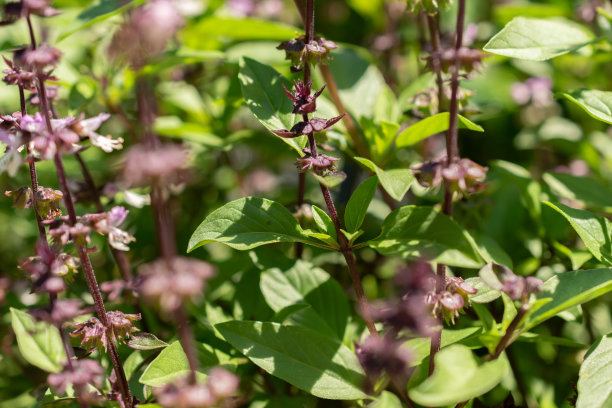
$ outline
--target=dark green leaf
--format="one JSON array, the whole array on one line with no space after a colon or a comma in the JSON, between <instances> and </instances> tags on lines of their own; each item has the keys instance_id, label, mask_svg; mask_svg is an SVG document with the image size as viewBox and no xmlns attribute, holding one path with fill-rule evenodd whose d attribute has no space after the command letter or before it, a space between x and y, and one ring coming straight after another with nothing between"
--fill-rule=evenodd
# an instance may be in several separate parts
<instances>
[{"instance_id":1,"label":"dark green leaf","mask_svg":"<svg viewBox=\"0 0 612 408\"><path fill-rule=\"evenodd\" d=\"M485 45L484 50L496 54L522 59L537 61L542 61L580 49L592 41L593 35L580 25L564 19L541 19L517 17L511 21Z\"/></svg>"},{"instance_id":2,"label":"dark green leaf","mask_svg":"<svg viewBox=\"0 0 612 408\"><path fill-rule=\"evenodd\" d=\"M254 363L271 374L284 380L301 389L321 398L354 400L364 398L365 394L360 390L364 380L363 372L354 353L339 341L305 328L294 326L285 326L271 322L233 321L215 325L226 340L244 354Z\"/></svg>"},{"instance_id":3,"label":"dark green leaf","mask_svg":"<svg viewBox=\"0 0 612 408\"><path fill-rule=\"evenodd\" d=\"M188 247L188 251L211 242L219 242L240 250L246 250L262 245L281 242L301 242L326 248L323 244L308 238L293 215L283 206L273 201L254 197L247 197L233 201L214 211L202 222L191 237Z\"/></svg>"},{"instance_id":4,"label":"dark green leaf","mask_svg":"<svg viewBox=\"0 0 612 408\"><path fill-rule=\"evenodd\" d=\"M372 247L382 254L400 253L410 258L427 258L450 265L471 268L478 268L483 264L470 235L450 218L433 207L405 206L394 211L385 219L380 236L368 243Z\"/></svg>"},{"instance_id":5,"label":"dark green leaf","mask_svg":"<svg viewBox=\"0 0 612 408\"><path fill-rule=\"evenodd\" d=\"M378 183L378 177L370 177L361 183L354 192L350 198L347 204L344 216L345 224L348 232L354 232L358 230L362 224L366 214L369 205L375 194Z\"/></svg>"},{"instance_id":6,"label":"dark green leaf","mask_svg":"<svg viewBox=\"0 0 612 408\"><path fill-rule=\"evenodd\" d=\"M11 316L11 324L16 337L18 347L23 358L31 364L43 370L50 372L57 372L61 371L62 367L61 363L67 360L66 355L60 334L57 328L45 322L36 322L32 316L25 312L14 308L10 308Z\"/></svg>"}]
</instances>

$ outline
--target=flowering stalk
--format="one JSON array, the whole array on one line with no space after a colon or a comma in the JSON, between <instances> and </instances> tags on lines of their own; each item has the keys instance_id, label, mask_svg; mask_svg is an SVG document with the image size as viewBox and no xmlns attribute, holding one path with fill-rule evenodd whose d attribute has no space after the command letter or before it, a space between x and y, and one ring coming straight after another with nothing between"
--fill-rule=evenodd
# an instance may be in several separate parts
<instances>
[{"instance_id":1,"label":"flowering stalk","mask_svg":"<svg viewBox=\"0 0 612 408\"><path fill-rule=\"evenodd\" d=\"M112 328L108 320L102 297L90 259L86 249L83 244L77 241L75 244L88 287L93 298L97 314L100 320L106 329L108 335L112 340ZM61 153L58 149L54 154L53 158L60 187L68 214L68 224L73 227L77 224L77 217L62 161ZM120 393L124 404L127 408L131 408L133 404L130 390L115 343L111 340L108 345L109 355L116 375ZM49 134L53 135L54 131L52 126L48 100L44 83L45 79L41 71L37 70L37 89L40 101L42 114ZM33 50L36 46L29 15L27 19L31 37Z\"/></svg>"},{"instance_id":2,"label":"flowering stalk","mask_svg":"<svg viewBox=\"0 0 612 408\"><path fill-rule=\"evenodd\" d=\"M455 54L454 69L451 78L451 90L450 111L449 128L446 134L446 146L447 152L446 163L447 167L454 163L458 156L458 127L457 129L458 103L457 96L458 92L460 61ZM465 13L465 0L459 0L458 5L458 11L456 29L456 34L455 53L457 53L462 48ZM432 335L431 339L429 361L429 375L432 374L435 368L435 356L440 349L441 343L442 330L441 328ZM443 211L449 217L452 213L452 204L453 192L448 182L444 182L444 188ZM441 293L444 289L444 285L446 274L446 265L442 264L438 264L436 268L436 292ZM434 56L434 66L440 64ZM435 41L436 35L434 35L431 42ZM442 325L442 316L440 316L439 321ZM444 92L439 89L439 94Z\"/></svg>"}]
</instances>

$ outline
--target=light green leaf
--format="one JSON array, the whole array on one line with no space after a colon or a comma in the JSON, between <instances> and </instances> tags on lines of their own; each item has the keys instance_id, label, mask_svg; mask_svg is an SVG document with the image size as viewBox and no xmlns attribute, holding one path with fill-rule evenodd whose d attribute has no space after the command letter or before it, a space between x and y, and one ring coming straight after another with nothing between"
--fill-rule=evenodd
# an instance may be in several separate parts
<instances>
[{"instance_id":1,"label":"light green leaf","mask_svg":"<svg viewBox=\"0 0 612 408\"><path fill-rule=\"evenodd\" d=\"M171 382L179 378L187 376L190 372L190 368L187 358L179 341L175 341L163 350L161 352L144 371L139 380L140 383L153 387L159 387ZM198 350L200 363L202 364L203 368L215 366L219 363L217 358L212 351L205 349L202 345L198 344ZM204 380L207 376L200 372L196 372L197 377Z\"/></svg>"},{"instance_id":2,"label":"light green leaf","mask_svg":"<svg viewBox=\"0 0 612 408\"><path fill-rule=\"evenodd\" d=\"M449 127L450 114L447 112L443 112L422 120L408 127L397 136L396 141L396 147L401 148L413 145L433 135L446 131ZM472 122L468 119L458 114L458 127L480 132L484 132L484 129L480 126Z\"/></svg>"},{"instance_id":3,"label":"light green leaf","mask_svg":"<svg viewBox=\"0 0 612 408\"><path fill-rule=\"evenodd\" d=\"M394 394L388 391L383 391L379 397L372 403L367 405L367 408L402 408L403 406L399 398Z\"/></svg>"},{"instance_id":4,"label":"light green leaf","mask_svg":"<svg viewBox=\"0 0 612 408\"><path fill-rule=\"evenodd\" d=\"M349 319L350 311L349 303L342 287L324 270L302 260L296 260L282 270L275 268L267 269L261 273L260 287L266 301L276 313L294 304L308 304L324 321L339 338L343 337Z\"/></svg>"},{"instance_id":5,"label":"light green leaf","mask_svg":"<svg viewBox=\"0 0 612 408\"><path fill-rule=\"evenodd\" d=\"M218 148L223 147L224 143L224 140L217 136L211 133L209 128L198 123L190 122L183 122L178 116L162 116L156 118L154 125L154 131L162 135L180 139L189 140L209 147Z\"/></svg>"},{"instance_id":6,"label":"light green leaf","mask_svg":"<svg viewBox=\"0 0 612 408\"><path fill-rule=\"evenodd\" d=\"M433 207L405 206L390 213L383 223L381 235L367 243L382 254L401 253L408 258L428 258L438 262L460 267L475 268L482 266L482 261L469 234L450 218Z\"/></svg>"},{"instance_id":7,"label":"light green leaf","mask_svg":"<svg viewBox=\"0 0 612 408\"><path fill-rule=\"evenodd\" d=\"M269 130L291 129L295 122L295 117L292 113L293 105L284 92L283 85L291 91L292 86L288 80L271 67L260 63L250 58L241 58L240 63L240 70L238 76L241 86L242 94L248 107L258 120ZM297 138L280 138L292 147L302 156L302 149L306 143L306 136L301 136Z\"/></svg>"},{"instance_id":8,"label":"light green leaf","mask_svg":"<svg viewBox=\"0 0 612 408\"><path fill-rule=\"evenodd\" d=\"M133 334L127 342L127 345L131 348L138 350L151 350L168 347L168 344L158 338L154 335L150 333L137 333Z\"/></svg>"},{"instance_id":9,"label":"light green leaf","mask_svg":"<svg viewBox=\"0 0 612 408\"><path fill-rule=\"evenodd\" d=\"M612 207L612 189L605 184L591 177L580 177L569 174L555 173L544 173L543 179L558 197L573 200L578 200L590 206L601 208Z\"/></svg>"},{"instance_id":10,"label":"light green leaf","mask_svg":"<svg viewBox=\"0 0 612 408\"><path fill-rule=\"evenodd\" d=\"M559 18L551 19L541 19L517 17L511 21L485 45L484 50L496 54L516 58L537 61L542 61L577 50L589 44L593 39L593 35L581 26L568 20Z\"/></svg>"},{"instance_id":11,"label":"light green leaf","mask_svg":"<svg viewBox=\"0 0 612 408\"><path fill-rule=\"evenodd\" d=\"M304 232L293 215L283 206L271 200L253 197L247 197L233 201L214 211L202 222L193 234L189 242L188 248L189 252L198 247L213 242L219 242L239 250L247 250L262 245L283 242L301 242L325 248L328 248L323 244L310 239Z\"/></svg>"},{"instance_id":12,"label":"light green leaf","mask_svg":"<svg viewBox=\"0 0 612 408\"><path fill-rule=\"evenodd\" d=\"M269 373L286 381L297 387L318 397L328 399L340 399L351 400L364 398L365 394L360 390L364 380L363 372L354 353L339 341L308 329L296 326L285 326L271 322L233 321L215 325L226 340L250 359L254 363Z\"/></svg>"},{"instance_id":13,"label":"light green leaf","mask_svg":"<svg viewBox=\"0 0 612 408\"><path fill-rule=\"evenodd\" d=\"M58 42L79 31L119 14L123 13L146 2L148 0L121 1L123 0L100 0L98 3L80 13L75 20L73 24L58 38Z\"/></svg>"},{"instance_id":14,"label":"light green leaf","mask_svg":"<svg viewBox=\"0 0 612 408\"><path fill-rule=\"evenodd\" d=\"M522 330L523 332L566 310L589 301L609 292L612 291L612 269L594 269L590 270L581 270L564 272L551 278L545 282L540 293L536 297L536 302L549 300L536 309L532 305L532 309L525 318Z\"/></svg>"},{"instance_id":15,"label":"light green leaf","mask_svg":"<svg viewBox=\"0 0 612 408\"><path fill-rule=\"evenodd\" d=\"M595 90L582 89L562 94L564 97L575 103L587 112L591 117L612 125L612 92L610 92Z\"/></svg>"},{"instance_id":16,"label":"light green leaf","mask_svg":"<svg viewBox=\"0 0 612 408\"><path fill-rule=\"evenodd\" d=\"M393 169L385 171L380 168L373 162L365 158L355 157L356 160L378 176L378 180L389 195L397 201L401 201L415 179L410 169Z\"/></svg>"},{"instance_id":17,"label":"light green leaf","mask_svg":"<svg viewBox=\"0 0 612 408\"><path fill-rule=\"evenodd\" d=\"M555 210L568 220L573 229L577 232L587 248L598 260L607 264L612 265L612 244L611 240L612 228L612 223L606 217L599 217L589 211L576 209L558 203L554 204L546 201L544 204Z\"/></svg>"},{"instance_id":18,"label":"light green leaf","mask_svg":"<svg viewBox=\"0 0 612 408\"><path fill-rule=\"evenodd\" d=\"M479 396L487 392L496 386L508 372L509 365L506 359L502 358L479 365L477 360L469 348L463 345L455 344L441 350L435 357L435 370L431 377L409 391L409 397L418 404L435 407L453 405Z\"/></svg>"},{"instance_id":19,"label":"light green leaf","mask_svg":"<svg viewBox=\"0 0 612 408\"><path fill-rule=\"evenodd\" d=\"M467 278L466 282L476 289L477 289L477 293L469 296L470 301L476 303L488 303L493 301L501 296L501 292L498 290L492 288L488 285L479 277Z\"/></svg>"},{"instance_id":20,"label":"light green leaf","mask_svg":"<svg viewBox=\"0 0 612 408\"><path fill-rule=\"evenodd\" d=\"M313 218L319 229L321 231L332 237L333 239L337 240L337 234L334 223L327 213L315 205L312 205Z\"/></svg>"},{"instance_id":21,"label":"light green leaf","mask_svg":"<svg viewBox=\"0 0 612 408\"><path fill-rule=\"evenodd\" d=\"M328 188L333 188L339 185L345 180L347 176L344 172L340 171L334 171L322 176L317 174L314 172L309 172L310 175L320 184Z\"/></svg>"},{"instance_id":22,"label":"light green leaf","mask_svg":"<svg viewBox=\"0 0 612 408\"><path fill-rule=\"evenodd\" d=\"M14 308L10 308L11 316L11 324L16 337L19 350L24 359L33 365L43 370L50 372L58 372L62 370L61 363L67 360L60 333L56 327L44 322L36 322L32 316L25 312Z\"/></svg>"},{"instance_id":23,"label":"light green leaf","mask_svg":"<svg viewBox=\"0 0 612 408\"><path fill-rule=\"evenodd\" d=\"M387 152L389 152L396 135L400 127L400 125L396 123L384 121L377 123L370 119L363 116L360 120L360 124L366 141L373 159L377 162L383 161Z\"/></svg>"},{"instance_id":24,"label":"light green leaf","mask_svg":"<svg viewBox=\"0 0 612 408\"><path fill-rule=\"evenodd\" d=\"M237 18L219 17L213 16L201 20L191 27L187 29L192 40L198 41L198 38L215 37L219 37L236 40L248 40L252 41L261 40L273 40L284 41L295 37L301 31L298 28L277 22L266 20L260 20L249 18Z\"/></svg>"},{"instance_id":25,"label":"light green leaf","mask_svg":"<svg viewBox=\"0 0 612 408\"><path fill-rule=\"evenodd\" d=\"M346 228L348 232L354 232L358 230L362 224L366 214L369 205L375 194L378 183L378 178L374 176L367 179L360 184L349 199L345 211L344 217Z\"/></svg>"},{"instance_id":26,"label":"light green leaf","mask_svg":"<svg viewBox=\"0 0 612 408\"><path fill-rule=\"evenodd\" d=\"M442 329L441 346L443 348L450 345L471 339L482 332L482 327L467 327L469 328L457 329ZM402 347L408 348L412 354L413 358L411 365L414 366L421 364L422 361L429 356L431 339L427 337L428 338L418 338L407 340Z\"/></svg>"},{"instance_id":27,"label":"light green leaf","mask_svg":"<svg viewBox=\"0 0 612 408\"><path fill-rule=\"evenodd\" d=\"M577 385L578 393L578 398L576 402L576 408L607 408L612 406L612 388L610 385L612 382L612 333L600 338L589 350L580 368L579 377Z\"/></svg>"}]
</instances>

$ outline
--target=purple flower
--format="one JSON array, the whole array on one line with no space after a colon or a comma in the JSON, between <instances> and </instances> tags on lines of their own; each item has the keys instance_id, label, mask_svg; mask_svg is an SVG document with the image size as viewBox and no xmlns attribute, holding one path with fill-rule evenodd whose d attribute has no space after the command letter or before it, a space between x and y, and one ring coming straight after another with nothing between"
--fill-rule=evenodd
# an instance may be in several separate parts
<instances>
[{"instance_id":1,"label":"purple flower","mask_svg":"<svg viewBox=\"0 0 612 408\"><path fill-rule=\"evenodd\" d=\"M23 144L23 140L20 135L19 135L14 132L9 132L0 128L0 142L7 146L4 155L0 159L0 174L6 171L11 177L15 176L19 168L24 163L23 157L21 153Z\"/></svg>"},{"instance_id":2,"label":"purple flower","mask_svg":"<svg viewBox=\"0 0 612 408\"><path fill-rule=\"evenodd\" d=\"M45 44L43 44L33 50L29 50L24 53L20 62L30 71L41 72L45 69L56 66L59 62L62 52L58 49Z\"/></svg>"},{"instance_id":3,"label":"purple flower","mask_svg":"<svg viewBox=\"0 0 612 408\"><path fill-rule=\"evenodd\" d=\"M54 388L59 395L64 394L69 385L74 386L78 399L82 402L95 402L93 397L88 389L88 385L93 385L100 388L103 384L103 376L105 371L96 360L84 359L82 360L75 360L71 361L72 369L66 362L62 371L58 373L53 373L48 376L47 381L50 386Z\"/></svg>"},{"instance_id":4,"label":"purple flower","mask_svg":"<svg viewBox=\"0 0 612 408\"><path fill-rule=\"evenodd\" d=\"M87 119L80 118L73 123L71 127L79 136L86 137L90 139L91 144L100 148L107 153L117 150L122 149L123 145L123 140L121 137L114 139L109 135L103 136L95 132L101 125L105 121L111 116L107 113L102 113L94 117Z\"/></svg>"},{"instance_id":5,"label":"purple flower","mask_svg":"<svg viewBox=\"0 0 612 408\"><path fill-rule=\"evenodd\" d=\"M44 308L31 310L30 314L34 316L37 320L45 321L54 325L61 325L74 319L86 313L81 307L83 303L79 300L75 299L59 299L54 302L52 309Z\"/></svg>"},{"instance_id":6,"label":"purple flower","mask_svg":"<svg viewBox=\"0 0 612 408\"><path fill-rule=\"evenodd\" d=\"M551 79L547 77L532 77L523 82L518 82L513 84L511 88L511 95L515 102L520 105L525 105L531 101L535 107L545 107L554 103L554 97L552 91L553 84Z\"/></svg>"},{"instance_id":7,"label":"purple flower","mask_svg":"<svg viewBox=\"0 0 612 408\"><path fill-rule=\"evenodd\" d=\"M142 280L139 285L139 289L142 296L159 304L160 308L165 311L172 312L181 306L186 299L194 300L202 295L206 280L214 276L214 270L212 266L205 262L184 257L174 257L170 263L163 259L141 266L139 270Z\"/></svg>"},{"instance_id":8,"label":"purple flower","mask_svg":"<svg viewBox=\"0 0 612 408\"><path fill-rule=\"evenodd\" d=\"M156 397L159 404L168 408L200 408L216 406L225 406L222 401L225 400L237 391L239 383L239 378L235 375L220 367L216 367L209 371L206 384L197 383L193 384L186 378L181 378L176 380L161 387L153 389L153 393Z\"/></svg>"},{"instance_id":9,"label":"purple flower","mask_svg":"<svg viewBox=\"0 0 612 408\"><path fill-rule=\"evenodd\" d=\"M109 326L108 331L97 317L93 317L84 322L74 324L75 330L69 334L73 337L80 337L82 346L90 350L101 348L108 349L108 341L119 342L124 342L135 332L140 330L134 326L134 322L141 319L140 314L128 314L118 311L109 311L107 315Z\"/></svg>"},{"instance_id":10,"label":"purple flower","mask_svg":"<svg viewBox=\"0 0 612 408\"><path fill-rule=\"evenodd\" d=\"M124 180L129 187L138 186L149 185L155 182L170 183L179 180L187 167L188 157L188 153L186 149L181 146L172 144L167 144L155 149L151 149L140 145L130 148L125 155L125 161L123 169Z\"/></svg>"},{"instance_id":11,"label":"purple flower","mask_svg":"<svg viewBox=\"0 0 612 408\"><path fill-rule=\"evenodd\" d=\"M226 5L231 14L237 17L245 17L254 14L256 8L256 4L254 0L227 0Z\"/></svg>"},{"instance_id":12,"label":"purple flower","mask_svg":"<svg viewBox=\"0 0 612 408\"><path fill-rule=\"evenodd\" d=\"M360 363L367 375L371 383L377 382L383 372L386 372L390 377L402 382L406 380L410 373L410 364L412 357L408 349L402 346L402 341L395 340L388 336L382 337L374 337L370 336L362 344L355 344L355 351Z\"/></svg>"},{"instance_id":13,"label":"purple flower","mask_svg":"<svg viewBox=\"0 0 612 408\"><path fill-rule=\"evenodd\" d=\"M297 159L297 167L300 172L304 172L312 168L314 172L319 175L323 175L331 171L336 170L336 163L340 159L323 154L320 154L315 157L312 157L309 149L305 147L304 152L307 154L303 157Z\"/></svg>"},{"instance_id":14,"label":"purple flower","mask_svg":"<svg viewBox=\"0 0 612 408\"><path fill-rule=\"evenodd\" d=\"M297 38L282 42L277 48L286 51L286 59L291 60L292 64L291 68L293 72L297 72L303 68L305 62L314 65L318 63L326 63L331 57L330 51L337 48L338 46L335 42L327 40L323 37L315 36L307 45L305 36L301 36Z\"/></svg>"},{"instance_id":15,"label":"purple flower","mask_svg":"<svg viewBox=\"0 0 612 408\"><path fill-rule=\"evenodd\" d=\"M286 138L294 138L303 135L307 135L311 133L320 132L324 131L332 126L345 116L345 113L336 117L330 119L312 118L307 121L301 121L296 124L289 130L284 129L278 130L273 130L272 132L281 137Z\"/></svg>"},{"instance_id":16,"label":"purple flower","mask_svg":"<svg viewBox=\"0 0 612 408\"><path fill-rule=\"evenodd\" d=\"M481 192L489 185L484 181L488 168L479 165L468 159L461 159L448 165L446 163L446 156L439 159L411 166L411 169L415 172L415 176L420 184L425 187L439 187L444 183L452 192L462 196L466 196Z\"/></svg>"},{"instance_id":17,"label":"purple flower","mask_svg":"<svg viewBox=\"0 0 612 408\"><path fill-rule=\"evenodd\" d=\"M300 80L294 82L295 92L291 93L283 86L284 91L288 97L293 103L294 106L292 114L306 114L316 112L316 100L322 93L326 86L326 84L313 94L315 95L311 95L311 91L312 81L305 83Z\"/></svg>"},{"instance_id":18,"label":"purple flower","mask_svg":"<svg viewBox=\"0 0 612 408\"><path fill-rule=\"evenodd\" d=\"M126 231L118 228L121 223L123 223L129 212L124 207L118 206L114 206L109 212L105 213L86 214L81 217L81 221L85 223L102 235L108 235L109 244L114 248L118 250L125 251L129 250L129 243L136 241L134 237Z\"/></svg>"}]
</instances>

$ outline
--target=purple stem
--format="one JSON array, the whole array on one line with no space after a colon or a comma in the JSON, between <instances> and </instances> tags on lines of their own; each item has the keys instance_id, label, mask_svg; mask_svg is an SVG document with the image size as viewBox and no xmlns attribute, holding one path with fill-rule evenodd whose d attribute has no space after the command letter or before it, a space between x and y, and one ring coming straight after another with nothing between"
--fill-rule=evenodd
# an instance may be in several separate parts
<instances>
[{"instance_id":1,"label":"purple stem","mask_svg":"<svg viewBox=\"0 0 612 408\"><path fill-rule=\"evenodd\" d=\"M457 124L458 106L457 99L459 80L460 61L455 57L455 64L451 79L451 90L450 111L449 128L446 134L447 165L452 164L459 154L458 149L458 131ZM462 47L465 13L465 0L459 0L456 30L456 38L455 51L457 51ZM429 375L432 374L435 368L435 356L440 349L442 330L440 329L433 334L431 339L429 361ZM444 289L444 285L446 274L446 266L443 264L438 264L436 270L437 279L436 292L439 293ZM446 215L451 216L452 212L452 192L449 187L445 184L444 192L443 211ZM438 317L441 328L443 324L441 315Z\"/></svg>"}]
</instances>

